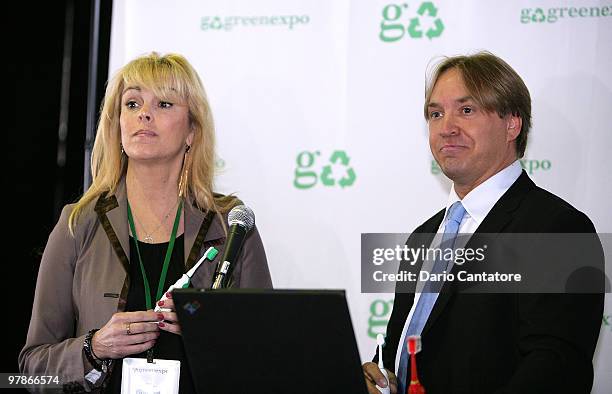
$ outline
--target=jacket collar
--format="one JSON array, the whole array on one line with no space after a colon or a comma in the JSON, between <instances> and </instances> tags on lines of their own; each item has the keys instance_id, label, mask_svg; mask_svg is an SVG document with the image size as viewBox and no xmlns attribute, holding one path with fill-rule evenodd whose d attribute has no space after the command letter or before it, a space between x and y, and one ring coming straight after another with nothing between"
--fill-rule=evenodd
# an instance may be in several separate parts
<instances>
[{"instance_id":1,"label":"jacket collar","mask_svg":"<svg viewBox=\"0 0 612 394\"><path fill-rule=\"evenodd\" d=\"M521 202L530 190L536 188L535 184L529 177L525 171L523 170L520 176L497 202L476 230L477 233L499 233L503 231L513 218L514 213L519 207Z\"/></svg>"},{"instance_id":2,"label":"jacket collar","mask_svg":"<svg viewBox=\"0 0 612 394\"><path fill-rule=\"evenodd\" d=\"M530 190L536 187L535 184L523 170L520 176L495 204L489 213L484 219L477 229L475 233L501 233L513 219L515 212L519 207L521 202ZM423 330L423 335L433 325L445 307L454 291L452 282L444 284ZM434 217L435 219L429 226L431 230L435 224L439 226L444 216L442 210ZM470 248L470 240L466 246Z\"/></svg>"},{"instance_id":3,"label":"jacket collar","mask_svg":"<svg viewBox=\"0 0 612 394\"><path fill-rule=\"evenodd\" d=\"M125 183L122 179L113 195L102 194L96 204L95 209L102 225L126 271L129 272L129 234L127 216L127 192ZM212 243L225 237L224 231L218 215L211 215L211 221L210 225L203 226L208 213L202 211L189 199L184 206L184 254L187 266L192 255L194 245L199 234L204 233L200 237L199 243Z\"/></svg>"}]
</instances>

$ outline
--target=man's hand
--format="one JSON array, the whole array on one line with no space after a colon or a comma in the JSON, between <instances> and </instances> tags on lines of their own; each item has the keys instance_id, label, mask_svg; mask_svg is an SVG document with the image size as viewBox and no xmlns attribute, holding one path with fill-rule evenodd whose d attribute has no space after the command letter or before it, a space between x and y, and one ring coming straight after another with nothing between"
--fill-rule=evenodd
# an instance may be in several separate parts
<instances>
[{"instance_id":1,"label":"man's hand","mask_svg":"<svg viewBox=\"0 0 612 394\"><path fill-rule=\"evenodd\" d=\"M380 394L380 391L376 387L377 384L380 387L385 387L389 386L391 394L397 394L397 379L394 373L388 370L386 371L389 377L389 381L388 383L385 377L379 369L377 364L372 362L365 362L362 367L367 387L370 394Z\"/></svg>"}]
</instances>

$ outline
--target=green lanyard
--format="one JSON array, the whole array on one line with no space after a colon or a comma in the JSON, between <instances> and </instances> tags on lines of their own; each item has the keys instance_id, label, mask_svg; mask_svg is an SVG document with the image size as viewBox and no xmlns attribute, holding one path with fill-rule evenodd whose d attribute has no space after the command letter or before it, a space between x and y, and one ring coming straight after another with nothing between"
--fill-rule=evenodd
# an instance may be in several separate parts
<instances>
[{"instance_id":1,"label":"green lanyard","mask_svg":"<svg viewBox=\"0 0 612 394\"><path fill-rule=\"evenodd\" d=\"M156 300L159 300L162 296L164 289L164 285L177 233L183 204L183 201L180 201L177 211L172 231L164 261L158 287ZM141 272L143 278L145 295L146 306L147 310L153 309L149 283L139 249L137 236L132 213L129 202L128 201L127 208L129 225L136 242L136 248L140 264Z\"/></svg>"}]
</instances>

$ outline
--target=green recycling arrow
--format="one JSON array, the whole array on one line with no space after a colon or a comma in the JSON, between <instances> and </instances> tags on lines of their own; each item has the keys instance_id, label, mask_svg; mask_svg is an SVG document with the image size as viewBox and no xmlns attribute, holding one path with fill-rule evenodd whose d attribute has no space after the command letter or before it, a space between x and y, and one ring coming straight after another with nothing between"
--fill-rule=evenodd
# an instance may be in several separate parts
<instances>
[{"instance_id":1,"label":"green recycling arrow","mask_svg":"<svg viewBox=\"0 0 612 394\"><path fill-rule=\"evenodd\" d=\"M324 186L333 186L335 183L335 179L331 177L332 172L331 165L327 165L323 167L323 170L321 174L321 181Z\"/></svg>"},{"instance_id":2,"label":"green recycling arrow","mask_svg":"<svg viewBox=\"0 0 612 394\"><path fill-rule=\"evenodd\" d=\"M352 167L347 170L347 176L341 179L338 183L342 188L344 188L353 184L356 178L356 175Z\"/></svg>"},{"instance_id":3,"label":"green recycling arrow","mask_svg":"<svg viewBox=\"0 0 612 394\"><path fill-rule=\"evenodd\" d=\"M427 36L430 40L435 37L439 37L443 31L444 27L443 23L440 19L436 19L434 23L435 27L435 30L434 28L430 28L427 32L426 34Z\"/></svg>"},{"instance_id":4,"label":"green recycling arrow","mask_svg":"<svg viewBox=\"0 0 612 394\"><path fill-rule=\"evenodd\" d=\"M343 165L347 166L350 160L345 151L340 151L336 150L338 151L334 151L330 158L330 162L335 163L337 163L339 159L340 161Z\"/></svg>"},{"instance_id":5,"label":"green recycling arrow","mask_svg":"<svg viewBox=\"0 0 612 394\"><path fill-rule=\"evenodd\" d=\"M407 31L412 38L421 38L423 34L421 30L417 28L421 25L420 24L419 19L416 17L411 19Z\"/></svg>"},{"instance_id":6,"label":"green recycling arrow","mask_svg":"<svg viewBox=\"0 0 612 394\"><path fill-rule=\"evenodd\" d=\"M427 10L427 14L435 18L437 14L437 10L432 2L423 2L419 8L420 9L416 12L423 17L424 14Z\"/></svg>"}]
</instances>

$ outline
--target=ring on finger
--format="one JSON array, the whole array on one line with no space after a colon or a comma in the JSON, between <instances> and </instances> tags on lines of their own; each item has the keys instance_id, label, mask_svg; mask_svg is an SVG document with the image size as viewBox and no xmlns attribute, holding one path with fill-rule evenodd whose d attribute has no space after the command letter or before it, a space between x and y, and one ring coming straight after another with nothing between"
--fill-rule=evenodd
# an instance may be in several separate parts
<instances>
[{"instance_id":1,"label":"ring on finger","mask_svg":"<svg viewBox=\"0 0 612 394\"><path fill-rule=\"evenodd\" d=\"M131 335L132 334L131 331L131 323L126 323L126 333L127 335Z\"/></svg>"}]
</instances>

